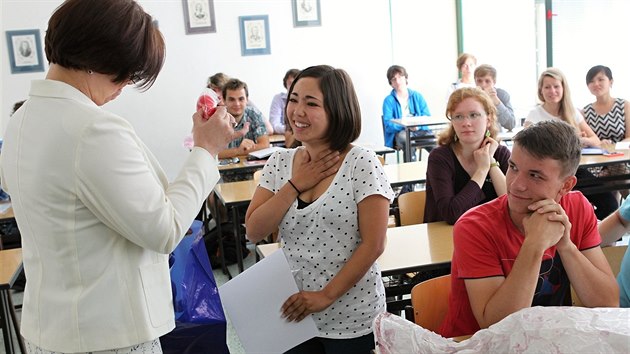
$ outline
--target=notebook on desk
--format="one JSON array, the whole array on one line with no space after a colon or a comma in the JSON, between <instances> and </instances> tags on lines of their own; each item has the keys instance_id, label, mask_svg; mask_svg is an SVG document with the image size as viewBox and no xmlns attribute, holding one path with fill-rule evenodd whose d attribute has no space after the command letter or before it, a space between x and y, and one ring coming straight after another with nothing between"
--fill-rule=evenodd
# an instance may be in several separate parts
<instances>
[{"instance_id":1,"label":"notebook on desk","mask_svg":"<svg viewBox=\"0 0 630 354\"><path fill-rule=\"evenodd\" d=\"M285 149L280 147L274 146L271 147L255 151L248 154L248 158L255 159L265 159L269 157L272 154L277 151L283 150Z\"/></svg>"},{"instance_id":2,"label":"notebook on desk","mask_svg":"<svg viewBox=\"0 0 630 354\"><path fill-rule=\"evenodd\" d=\"M584 148L582 148L582 155L603 155L606 151L600 148L588 147Z\"/></svg>"}]
</instances>

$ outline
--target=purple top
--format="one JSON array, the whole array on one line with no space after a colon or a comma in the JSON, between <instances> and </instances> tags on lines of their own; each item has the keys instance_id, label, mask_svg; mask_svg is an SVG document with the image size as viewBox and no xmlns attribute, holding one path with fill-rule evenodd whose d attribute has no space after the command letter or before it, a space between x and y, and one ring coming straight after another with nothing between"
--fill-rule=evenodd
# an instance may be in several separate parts
<instances>
[{"instance_id":1,"label":"purple top","mask_svg":"<svg viewBox=\"0 0 630 354\"><path fill-rule=\"evenodd\" d=\"M428 159L426 189L427 194L426 199L424 222L445 221L450 224L454 224L464 212L471 208L496 198L496 192L489 176L487 176L483 188L479 187L470 177L458 160L453 150L448 146L439 146L432 150ZM499 162L501 170L506 173L508 166L508 160L511 154L507 147L499 145L493 157Z\"/></svg>"}]
</instances>

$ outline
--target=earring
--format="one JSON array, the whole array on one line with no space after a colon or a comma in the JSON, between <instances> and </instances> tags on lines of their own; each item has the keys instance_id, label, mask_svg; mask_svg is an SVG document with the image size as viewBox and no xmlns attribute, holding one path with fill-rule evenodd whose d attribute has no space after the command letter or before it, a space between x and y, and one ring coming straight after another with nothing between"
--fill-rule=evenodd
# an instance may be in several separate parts
<instances>
[{"instance_id":1,"label":"earring","mask_svg":"<svg viewBox=\"0 0 630 354\"><path fill-rule=\"evenodd\" d=\"M454 133L454 138L453 138L456 143L458 140L459 140L457 135L455 134Z\"/></svg>"},{"instance_id":2,"label":"earring","mask_svg":"<svg viewBox=\"0 0 630 354\"><path fill-rule=\"evenodd\" d=\"M88 74L91 75L94 73L93 70L88 70Z\"/></svg>"}]
</instances>

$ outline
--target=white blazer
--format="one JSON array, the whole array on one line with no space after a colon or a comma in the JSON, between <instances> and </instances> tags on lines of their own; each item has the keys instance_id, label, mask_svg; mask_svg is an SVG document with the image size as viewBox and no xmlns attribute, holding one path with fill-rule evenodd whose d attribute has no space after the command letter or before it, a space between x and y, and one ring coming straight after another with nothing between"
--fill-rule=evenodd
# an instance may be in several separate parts
<instances>
[{"instance_id":1,"label":"white blazer","mask_svg":"<svg viewBox=\"0 0 630 354\"><path fill-rule=\"evenodd\" d=\"M155 339L175 328L167 255L176 247L219 178L216 161L205 149L194 148L177 178L169 184L163 170L126 120L103 110L77 89L59 81L37 80L32 83L29 100L10 119L4 140L0 173L3 186L11 196L15 215L22 237L24 267L27 280L22 317L21 334L30 342L47 350L65 352L85 352L125 347ZM146 117L159 123L164 117Z\"/></svg>"}]
</instances>

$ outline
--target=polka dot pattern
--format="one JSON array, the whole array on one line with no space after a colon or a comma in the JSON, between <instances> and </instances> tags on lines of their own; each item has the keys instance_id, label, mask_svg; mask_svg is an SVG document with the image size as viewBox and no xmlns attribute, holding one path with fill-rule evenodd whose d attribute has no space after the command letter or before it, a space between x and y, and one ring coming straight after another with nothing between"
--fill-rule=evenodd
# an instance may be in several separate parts
<instances>
[{"instance_id":1,"label":"polka dot pattern","mask_svg":"<svg viewBox=\"0 0 630 354\"><path fill-rule=\"evenodd\" d=\"M361 241L358 222L358 203L368 196L377 194L392 200L394 195L380 162L374 153L359 147L353 147L346 156L340 168L327 191L310 205L298 210L296 201L286 214L280 224L280 230L284 243L284 250L292 269L301 269L303 276L303 290L314 291L322 289L340 270L346 263ZM349 338L370 333L374 317L385 310L385 293L378 265L374 264L358 282L344 295L324 311L313 315L321 336L329 338ZM275 153L267 162L260 179L260 186L276 193L291 177L292 164L295 150L288 150Z\"/></svg>"}]
</instances>

